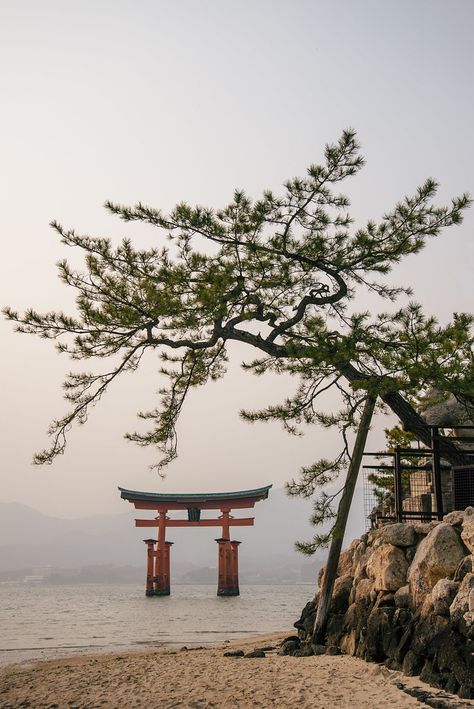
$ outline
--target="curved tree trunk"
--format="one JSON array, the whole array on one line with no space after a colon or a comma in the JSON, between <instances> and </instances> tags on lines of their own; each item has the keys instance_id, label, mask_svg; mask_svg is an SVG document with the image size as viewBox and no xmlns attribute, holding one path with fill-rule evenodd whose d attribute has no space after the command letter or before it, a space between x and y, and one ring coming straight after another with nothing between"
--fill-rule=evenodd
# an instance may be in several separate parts
<instances>
[{"instance_id":1,"label":"curved tree trunk","mask_svg":"<svg viewBox=\"0 0 474 709\"><path fill-rule=\"evenodd\" d=\"M404 429L415 434L419 440L428 447L431 447L431 430L429 425L402 395L396 391L390 391L380 394L380 398L400 420ZM468 464L472 461L471 457L466 458L465 454L453 441L441 436L439 438L439 448L441 456L453 464ZM338 369L345 378L350 382L365 380L369 380L370 376L362 374L349 362L339 364Z\"/></svg>"},{"instance_id":2,"label":"curved tree trunk","mask_svg":"<svg viewBox=\"0 0 474 709\"><path fill-rule=\"evenodd\" d=\"M334 584L336 578L339 559L351 505L368 433L370 427L377 397L369 394L365 404L358 430L343 492L339 505L327 562L323 579L322 587L314 626L312 642L317 645L323 642Z\"/></svg>"}]
</instances>

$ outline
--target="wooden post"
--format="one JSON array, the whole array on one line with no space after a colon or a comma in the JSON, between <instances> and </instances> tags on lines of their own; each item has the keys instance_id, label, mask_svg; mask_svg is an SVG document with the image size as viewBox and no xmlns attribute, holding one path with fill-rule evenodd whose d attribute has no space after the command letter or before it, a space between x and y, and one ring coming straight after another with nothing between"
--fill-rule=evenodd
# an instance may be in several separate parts
<instances>
[{"instance_id":1,"label":"wooden post","mask_svg":"<svg viewBox=\"0 0 474 709\"><path fill-rule=\"evenodd\" d=\"M437 519L442 521L444 515L442 490L441 475L440 452L439 429L434 425L431 429L432 466L433 485L434 489Z\"/></svg>"},{"instance_id":2,"label":"wooden post","mask_svg":"<svg viewBox=\"0 0 474 709\"><path fill-rule=\"evenodd\" d=\"M238 566L238 548L241 543L240 541L234 541L231 541L232 555L232 585L233 595L239 595L240 593L239 589Z\"/></svg>"},{"instance_id":3,"label":"wooden post","mask_svg":"<svg viewBox=\"0 0 474 709\"><path fill-rule=\"evenodd\" d=\"M317 644L323 643L335 579L337 575L338 564L349 512L351 505L364 450L376 402L377 396L372 394L368 394L360 421L344 488L339 505L327 562L324 575L313 631L312 643Z\"/></svg>"},{"instance_id":4,"label":"wooden post","mask_svg":"<svg viewBox=\"0 0 474 709\"><path fill-rule=\"evenodd\" d=\"M163 581L163 585L164 593L160 595L170 595L170 553L173 542L166 541L165 543L164 556Z\"/></svg>"},{"instance_id":5,"label":"wooden post","mask_svg":"<svg viewBox=\"0 0 474 709\"><path fill-rule=\"evenodd\" d=\"M147 563L146 586L146 596L153 596L154 594L153 575L154 577L154 549L155 539L147 539L143 540L147 545Z\"/></svg>"},{"instance_id":6,"label":"wooden post","mask_svg":"<svg viewBox=\"0 0 474 709\"><path fill-rule=\"evenodd\" d=\"M398 444L395 449L394 460L394 483L395 505L395 509L396 521L400 523L403 521L403 498L402 475L401 458L400 447Z\"/></svg>"},{"instance_id":7,"label":"wooden post","mask_svg":"<svg viewBox=\"0 0 474 709\"><path fill-rule=\"evenodd\" d=\"M229 518L230 508L221 508L222 516L222 539L230 540L230 531Z\"/></svg>"},{"instance_id":8,"label":"wooden post","mask_svg":"<svg viewBox=\"0 0 474 709\"><path fill-rule=\"evenodd\" d=\"M218 545L218 582L217 595L226 595L226 581L227 579L226 566L225 539L221 538L217 538L216 541Z\"/></svg>"},{"instance_id":9,"label":"wooden post","mask_svg":"<svg viewBox=\"0 0 474 709\"><path fill-rule=\"evenodd\" d=\"M157 549L155 553L154 591L154 595L161 596L170 594L169 584L166 580L166 533L166 510L159 510L158 529L158 538Z\"/></svg>"},{"instance_id":10,"label":"wooden post","mask_svg":"<svg viewBox=\"0 0 474 709\"><path fill-rule=\"evenodd\" d=\"M239 595L238 588L235 590L233 583L233 551L232 544L229 539L219 538L215 540L218 544L218 581L217 596L232 596Z\"/></svg>"}]
</instances>

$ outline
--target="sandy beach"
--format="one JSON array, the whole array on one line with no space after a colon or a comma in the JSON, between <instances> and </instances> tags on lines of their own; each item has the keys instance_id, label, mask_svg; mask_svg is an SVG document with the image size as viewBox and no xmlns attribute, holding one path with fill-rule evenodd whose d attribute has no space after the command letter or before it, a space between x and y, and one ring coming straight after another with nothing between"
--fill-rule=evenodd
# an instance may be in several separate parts
<instances>
[{"instance_id":1,"label":"sandy beach","mask_svg":"<svg viewBox=\"0 0 474 709\"><path fill-rule=\"evenodd\" d=\"M154 652L80 656L5 667L0 672L0 708L7 709L20 707L70 709L91 709L100 707L129 708L185 709L266 707L313 709L339 709L418 708L428 705L397 687L397 682L436 695L436 691L414 678L409 678L380 666L346 656L291 657L278 655L276 650L267 652L264 658L223 657L225 651L241 649L247 652L257 647L274 646L285 636L272 634L204 649L185 649ZM469 707L474 703L441 693L448 707Z\"/></svg>"}]
</instances>

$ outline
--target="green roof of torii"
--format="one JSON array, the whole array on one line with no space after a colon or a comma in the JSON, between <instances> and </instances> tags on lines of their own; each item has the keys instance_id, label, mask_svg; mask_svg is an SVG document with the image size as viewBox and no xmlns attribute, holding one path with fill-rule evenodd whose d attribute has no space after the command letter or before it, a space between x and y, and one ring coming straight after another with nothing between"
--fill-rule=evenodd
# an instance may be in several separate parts
<instances>
[{"instance_id":1,"label":"green roof of torii","mask_svg":"<svg viewBox=\"0 0 474 709\"><path fill-rule=\"evenodd\" d=\"M252 498L257 499L266 499L272 484L264 487L248 490L231 492L211 493L186 493L182 494L176 493L160 493L146 492L130 490L119 487L121 498L130 501L137 501L163 503L172 502L184 504L189 503L202 503L223 500L227 501Z\"/></svg>"}]
</instances>

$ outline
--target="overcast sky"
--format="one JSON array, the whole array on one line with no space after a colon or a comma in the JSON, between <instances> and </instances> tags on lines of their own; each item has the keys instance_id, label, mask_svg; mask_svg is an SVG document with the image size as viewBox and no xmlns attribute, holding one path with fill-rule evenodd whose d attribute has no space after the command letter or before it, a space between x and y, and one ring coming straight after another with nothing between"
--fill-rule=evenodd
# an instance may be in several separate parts
<instances>
[{"instance_id":1,"label":"overcast sky","mask_svg":"<svg viewBox=\"0 0 474 709\"><path fill-rule=\"evenodd\" d=\"M474 194L473 67L474 3L470 0L249 1L73 0L0 0L1 159L0 212L1 255L0 302L18 308L74 310L71 294L57 281L55 263L69 254L47 225L52 218L83 233L109 236L115 241L127 234L139 247L155 243L159 233L139 225L125 225L103 211L104 199L131 204L139 200L168 211L179 200L219 207L228 201L237 186L257 198L266 187L276 190L287 178L303 174L308 165L321 159L325 142L336 141L344 127L356 128L368 164L349 187L357 222L377 218L430 175L441 181L440 202L467 190ZM19 501L48 513L68 516L125 510L115 486L152 490L232 490L272 483L280 486L306 464L338 450L336 436L313 428L304 438L291 439L275 425L241 423L237 411L280 400L288 389L288 381L254 379L237 367L246 352L232 348L233 363L226 379L191 394L180 425L180 457L171 467L164 483L147 469L155 455L123 440L122 433L135 427L136 411L153 407L158 382L158 359L148 358L142 371L121 381L91 414L88 425L72 432L67 453L48 468L32 467L32 453L45 446L48 422L65 410L59 386L70 362L56 354L51 343L13 334L10 323L1 322L1 501ZM444 322L453 311L472 310L473 209L461 227L452 229L392 272L393 281L414 285L417 300ZM374 429L370 446L382 445L384 419Z\"/></svg>"}]
</instances>

